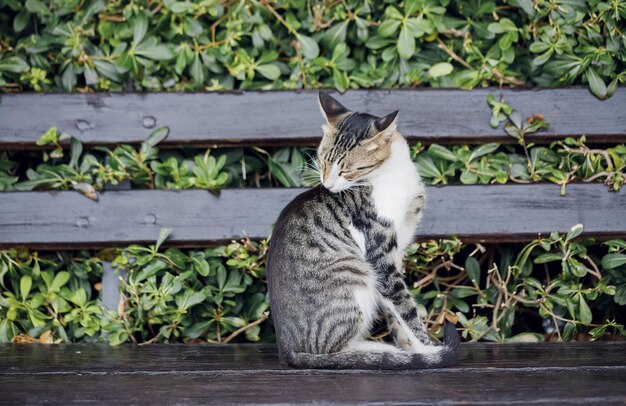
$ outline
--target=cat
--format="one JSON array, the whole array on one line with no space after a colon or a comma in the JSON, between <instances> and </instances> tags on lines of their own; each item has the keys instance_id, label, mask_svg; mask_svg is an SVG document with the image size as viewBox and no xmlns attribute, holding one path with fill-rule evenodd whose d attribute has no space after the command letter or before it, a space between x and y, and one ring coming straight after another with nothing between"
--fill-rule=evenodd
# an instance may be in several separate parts
<instances>
[{"instance_id":1,"label":"cat","mask_svg":"<svg viewBox=\"0 0 626 406\"><path fill-rule=\"evenodd\" d=\"M319 92L319 106L326 123L323 127L323 137L317 151L321 184L299 195L283 209L277 221L270 241L267 266L271 314L274 322L280 359L290 366L304 368L408 369L450 366L456 360L460 338L453 324L445 323L443 345L433 345L422 322L418 316L416 305L404 281L402 263L405 250L413 241L415 230L421 218L425 200L425 189L410 155L408 144L396 128L398 111L382 117L350 111L325 92ZM394 344L366 340L374 323L380 316L384 317Z\"/></svg>"}]
</instances>

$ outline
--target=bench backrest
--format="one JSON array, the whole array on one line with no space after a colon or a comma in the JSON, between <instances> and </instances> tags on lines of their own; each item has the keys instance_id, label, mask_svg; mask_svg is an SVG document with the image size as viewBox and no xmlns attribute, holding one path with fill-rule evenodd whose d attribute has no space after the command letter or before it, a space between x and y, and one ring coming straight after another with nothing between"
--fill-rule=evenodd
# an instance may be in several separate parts
<instances>
[{"instance_id":1,"label":"bench backrest","mask_svg":"<svg viewBox=\"0 0 626 406\"><path fill-rule=\"evenodd\" d=\"M54 126L75 136L87 145L105 145L142 142L155 127L168 126L171 131L164 144L169 146L192 145L313 145L319 141L321 122L315 92L245 92L189 94L169 93L141 94L34 94L0 95L0 149L29 149L47 128ZM248 236L255 239L266 238L281 208L300 191L292 189L241 189L222 191L218 197L206 191L122 190L101 192L97 203L74 192L25 192L0 194L0 247L21 245L39 248L90 248L125 245L135 242L154 242L163 226L174 229L168 244L192 247L212 244ZM593 184L570 185L566 197L559 196L559 187L551 184L511 185L430 187L424 223L419 231L420 238L437 238L456 235L467 241L518 241L532 239L539 233L565 231L578 222L584 224L586 234L605 238L626 235L626 192L608 193L603 185ZM490 109L486 101L487 94L499 94L494 88L472 91L444 90L350 91L337 99L354 109L379 114L401 109L399 128L411 141L469 143L503 142L512 144L516 140L489 125ZM626 142L626 90L620 89L608 101L599 101L583 88L505 91L504 98L522 112L523 117L541 112L549 121L551 126L531 139L536 142L548 142L558 138L585 134L589 143Z\"/></svg>"}]
</instances>

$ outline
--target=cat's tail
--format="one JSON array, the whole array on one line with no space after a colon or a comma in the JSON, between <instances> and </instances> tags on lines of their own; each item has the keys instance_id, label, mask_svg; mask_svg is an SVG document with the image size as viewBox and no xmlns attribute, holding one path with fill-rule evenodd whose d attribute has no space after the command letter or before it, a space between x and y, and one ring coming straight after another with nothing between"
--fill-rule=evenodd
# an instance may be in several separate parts
<instances>
[{"instance_id":1,"label":"cat's tail","mask_svg":"<svg viewBox=\"0 0 626 406\"><path fill-rule=\"evenodd\" d=\"M403 351L372 351L350 350L327 354L317 354L294 352L285 354L285 359L290 366L301 368L326 369L417 369L446 367L454 364L458 356L460 337L454 326L447 322L444 328L444 341L439 351L432 353L415 353Z\"/></svg>"}]
</instances>

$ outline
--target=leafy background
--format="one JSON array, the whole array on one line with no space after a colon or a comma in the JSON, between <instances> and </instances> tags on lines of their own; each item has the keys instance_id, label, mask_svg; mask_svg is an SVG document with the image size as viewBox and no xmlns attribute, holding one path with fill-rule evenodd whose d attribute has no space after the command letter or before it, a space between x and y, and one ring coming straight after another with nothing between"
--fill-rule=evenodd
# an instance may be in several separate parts
<instances>
[{"instance_id":1,"label":"leafy background","mask_svg":"<svg viewBox=\"0 0 626 406\"><path fill-rule=\"evenodd\" d=\"M246 89L363 88L587 85L598 98L609 98L626 79L625 0L596 1L562 0L460 1L430 0L380 1L238 1L228 0L162 1L0 0L0 91L166 91ZM121 343L273 341L274 337L269 312L265 279L266 241L241 241L202 250L167 249L168 230L152 246L134 246L98 251L36 252L17 247L0 252L0 342L98 342ZM454 238L413 244L405 259L406 278L432 334L436 337L444 320L455 322L467 340L516 341L618 339L626 334L626 241L601 242L579 238L584 225L573 225L569 233L547 235L525 244L469 244ZM0 191L73 189L94 200L106 185L125 183L134 188L297 187L316 183L314 152L299 148L159 149L169 129L159 128L139 147L124 145L85 149L79 141L52 128L38 142L46 151L0 151ZM428 184L532 182L554 182L565 195L570 182L604 182L609 194L624 185L625 145L588 145L583 134L540 147L527 142L524 137L549 125L540 114L523 118L502 99L492 96L484 101L492 106L491 124L515 138L516 145L411 145L414 161ZM103 264L112 263L122 280L120 301L117 308L105 309L101 301ZM384 329L377 330L374 339L384 339Z\"/></svg>"},{"instance_id":2,"label":"leafy background","mask_svg":"<svg viewBox=\"0 0 626 406\"><path fill-rule=\"evenodd\" d=\"M623 0L597 1L568 0L450 1L446 0L364 1L349 0L331 1L282 0L240 1L199 0L195 1L162 1L0 0L0 86L8 90L65 91L114 90L158 90L291 89L307 87L333 87L338 89L429 85L466 88L498 84L554 86L586 83L599 98L611 96L618 84L626 83L624 23L626 4Z\"/></svg>"}]
</instances>

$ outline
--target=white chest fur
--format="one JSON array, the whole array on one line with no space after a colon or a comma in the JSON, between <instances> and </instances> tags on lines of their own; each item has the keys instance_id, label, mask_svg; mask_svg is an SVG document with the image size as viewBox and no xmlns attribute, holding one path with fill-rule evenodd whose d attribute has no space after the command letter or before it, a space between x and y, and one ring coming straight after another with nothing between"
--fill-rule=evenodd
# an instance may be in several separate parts
<instances>
[{"instance_id":1,"label":"white chest fur","mask_svg":"<svg viewBox=\"0 0 626 406\"><path fill-rule=\"evenodd\" d=\"M407 212L415 197L424 194L424 188L416 168L410 157L409 147L404 139L400 138L391 143L391 155L379 169L375 171L376 175L370 179L373 187L373 198L379 216L392 221L397 235L398 249L400 256L408 245L412 243L418 219L407 218Z\"/></svg>"}]
</instances>

